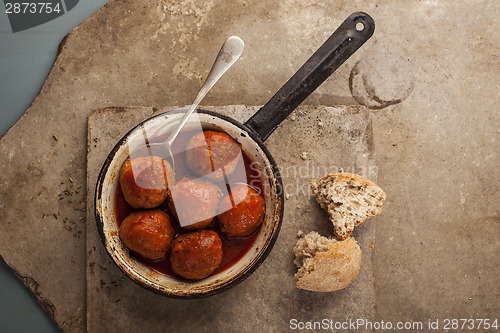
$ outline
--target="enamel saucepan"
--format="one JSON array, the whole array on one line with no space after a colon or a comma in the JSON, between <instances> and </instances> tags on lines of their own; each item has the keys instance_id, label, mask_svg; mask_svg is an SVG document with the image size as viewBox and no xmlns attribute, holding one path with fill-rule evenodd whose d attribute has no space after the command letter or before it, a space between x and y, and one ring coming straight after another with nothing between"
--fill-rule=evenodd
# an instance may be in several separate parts
<instances>
[{"instance_id":1,"label":"enamel saucepan","mask_svg":"<svg viewBox=\"0 0 500 333\"><path fill-rule=\"evenodd\" d=\"M125 135L116 145L106 159L98 178L95 202L97 227L107 252L119 268L136 283L145 288L163 295L180 298L200 298L220 293L240 283L257 269L270 252L278 236L283 216L283 185L276 163L264 142L286 117L360 47L372 36L375 27L373 19L365 13L357 12L350 15L328 39L274 96L262 108L243 124L222 114L198 109L194 115L197 120L185 125L188 130L190 126L202 126L204 130L213 129L227 133L237 142L258 168L266 210L264 221L252 246L245 255L229 268L219 273L199 281L190 281L174 278L158 272L147 266L130 253L120 240L115 209L115 204L120 169L132 150L135 142L144 142L145 133L161 133L165 128L179 122L186 110L177 110L157 115L139 124Z\"/></svg>"}]
</instances>

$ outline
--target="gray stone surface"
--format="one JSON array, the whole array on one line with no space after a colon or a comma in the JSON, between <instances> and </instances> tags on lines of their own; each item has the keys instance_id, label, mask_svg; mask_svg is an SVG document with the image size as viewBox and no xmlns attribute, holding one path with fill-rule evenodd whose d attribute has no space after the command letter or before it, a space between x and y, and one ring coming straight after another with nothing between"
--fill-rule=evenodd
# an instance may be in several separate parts
<instances>
[{"instance_id":1,"label":"gray stone surface","mask_svg":"<svg viewBox=\"0 0 500 333\"><path fill-rule=\"evenodd\" d=\"M378 181L388 195L383 215L378 217L374 255L376 319L388 321L442 319L452 317L494 317L500 313L500 290L498 260L500 254L498 209L500 177L496 171L498 166L499 118L500 39L499 28L500 3L493 1L368 1L240 1L133 1L113 0L73 31L61 44L60 53L39 95L23 117L0 141L0 253L7 264L13 268L64 331L83 331L85 287L83 223L79 225L86 191L76 190L86 179L85 157L87 119L92 110L109 106L145 105L156 106L189 104L207 73L221 43L227 36L237 34L245 40L247 47L242 57L206 98L204 105L259 105L264 103L351 12L361 9L371 14L376 22L375 35L304 103L330 105L363 103L373 108L374 145L377 152Z\"/></svg>"},{"instance_id":2,"label":"gray stone surface","mask_svg":"<svg viewBox=\"0 0 500 333\"><path fill-rule=\"evenodd\" d=\"M284 184L286 197L282 229L273 250L260 268L241 284L222 294L199 300L178 300L156 295L134 284L114 265L105 251L95 225L93 199L95 195L95 186L100 169L107 155L122 136L138 123L153 114L153 108L111 108L95 111L89 118L87 193L87 332L154 332L166 329L173 331L248 332L264 331L277 332L289 330L291 319L302 321L319 320L326 318L334 321L344 321L350 318L365 318L374 321L375 294L371 259L376 217L358 228L353 234L363 251L362 268L355 282L349 288L333 293L316 293L296 289L293 276L295 272L293 248L297 240L297 231L307 232L315 230L328 237L333 236L333 228L326 214L316 202L309 189L310 180L323 176L326 172L351 171L376 179L374 160L371 119L366 108L357 106L351 107L309 107L299 107L270 137L266 143L280 169ZM224 107L205 107L244 122L259 107L228 106ZM359 332L371 332L361 328ZM167 108L156 112L166 112Z\"/></svg>"}]
</instances>

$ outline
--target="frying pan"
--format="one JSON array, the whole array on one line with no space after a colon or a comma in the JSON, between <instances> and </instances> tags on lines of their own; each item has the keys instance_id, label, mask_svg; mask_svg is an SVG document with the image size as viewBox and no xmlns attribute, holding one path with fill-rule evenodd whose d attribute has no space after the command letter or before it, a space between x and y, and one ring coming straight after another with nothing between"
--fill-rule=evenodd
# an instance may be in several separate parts
<instances>
[{"instance_id":1,"label":"frying pan","mask_svg":"<svg viewBox=\"0 0 500 333\"><path fill-rule=\"evenodd\" d=\"M220 273L199 281L184 281L166 276L151 269L132 256L119 239L115 213L115 194L118 183L119 170L128 156L130 149L129 144L146 133L157 132L167 124L175 123L180 120L185 110L172 111L157 115L139 124L125 135L112 150L103 165L97 183L95 203L97 227L105 248L115 263L128 277L141 286L154 292L171 297L182 298L198 298L217 294L238 284L255 271L265 259L276 242L282 221L284 200L283 195L283 186L278 168L270 152L264 144L265 141L284 119L361 46L372 36L375 26L373 19L367 14L362 12L355 12L349 16L327 40L268 102L243 124L227 116L214 112L198 109L196 114L204 129L222 130L233 137L256 164L263 183L263 195L266 206L266 215L265 220L252 248L237 263Z\"/></svg>"}]
</instances>

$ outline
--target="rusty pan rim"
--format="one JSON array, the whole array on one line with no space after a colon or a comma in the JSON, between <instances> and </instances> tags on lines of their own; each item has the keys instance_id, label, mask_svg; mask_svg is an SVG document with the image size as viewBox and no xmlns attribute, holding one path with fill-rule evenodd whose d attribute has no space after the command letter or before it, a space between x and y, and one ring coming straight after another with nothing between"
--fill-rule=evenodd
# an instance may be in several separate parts
<instances>
[{"instance_id":1,"label":"rusty pan rim","mask_svg":"<svg viewBox=\"0 0 500 333\"><path fill-rule=\"evenodd\" d=\"M207 297L218 294L230 289L243 281L251 275L265 260L274 246L278 237L283 218L284 206L284 198L283 185L280 173L276 163L270 152L258 135L246 126L232 118L216 112L201 109L197 109L198 113L205 114L226 121L247 133L253 143L256 144L265 155L270 164L272 172L272 178L275 184L277 201L272 213L278 216L271 231L264 244L264 250L259 251L257 255L241 273L231 278L219 285L215 288L204 291L192 292L174 292L147 282L130 275L115 259L106 243L106 236L104 230L104 218L101 214L102 210L102 195L105 184L104 180L115 157L120 148L125 144L132 133L147 122L151 121L166 114L180 113L185 111L181 109L161 113L153 116L139 123L130 130L121 138L108 155L101 168L96 185L95 200L95 213L96 223L99 235L108 255L124 274L135 283L148 290L157 294L173 298L186 299L194 299Z\"/></svg>"}]
</instances>

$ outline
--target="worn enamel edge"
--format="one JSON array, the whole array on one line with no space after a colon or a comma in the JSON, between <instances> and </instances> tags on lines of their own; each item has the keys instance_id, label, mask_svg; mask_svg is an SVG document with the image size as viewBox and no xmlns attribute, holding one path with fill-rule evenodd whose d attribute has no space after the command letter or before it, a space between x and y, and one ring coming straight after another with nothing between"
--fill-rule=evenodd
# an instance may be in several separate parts
<instances>
[{"instance_id":1,"label":"worn enamel edge","mask_svg":"<svg viewBox=\"0 0 500 333\"><path fill-rule=\"evenodd\" d=\"M95 207L97 227L102 241L108 253L116 265L130 278L139 285L149 290L159 294L177 298L198 298L205 297L220 293L235 286L252 274L262 263L270 252L276 241L281 226L283 213L283 187L281 178L274 160L268 150L257 136L243 125L229 117L205 110L197 110L201 121L205 124L221 128L240 141L246 152L264 164L271 172L267 173L268 178L261 179L270 183L269 193L265 193L266 207L266 220L254 245L240 261L227 270L204 280L193 282L182 281L167 277L147 267L135 259L129 256L129 252L119 240L117 225L113 215L114 199L114 193L118 181L116 176L124 160L128 154L127 143L132 140L139 130L149 127L153 130L166 118L172 117L181 117L183 110L176 110L157 115L137 125L122 138L112 150L106 159L100 172L96 186ZM265 171L262 177L266 177Z\"/></svg>"}]
</instances>

